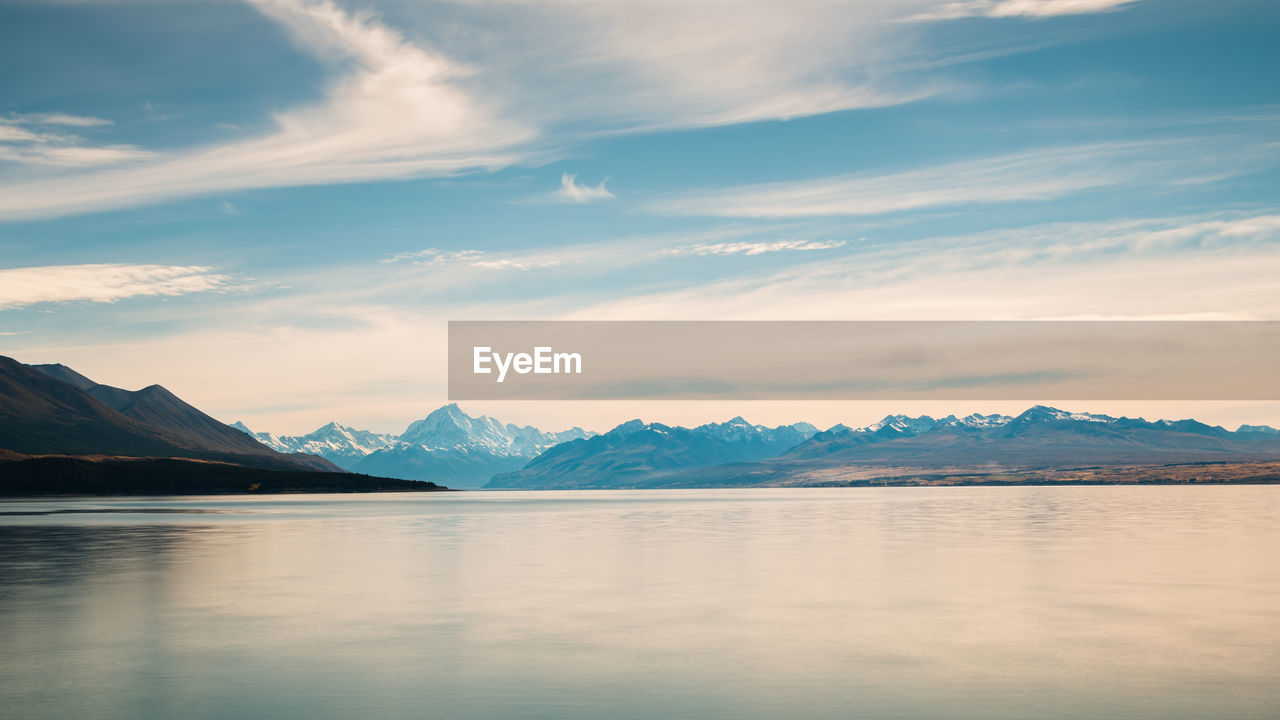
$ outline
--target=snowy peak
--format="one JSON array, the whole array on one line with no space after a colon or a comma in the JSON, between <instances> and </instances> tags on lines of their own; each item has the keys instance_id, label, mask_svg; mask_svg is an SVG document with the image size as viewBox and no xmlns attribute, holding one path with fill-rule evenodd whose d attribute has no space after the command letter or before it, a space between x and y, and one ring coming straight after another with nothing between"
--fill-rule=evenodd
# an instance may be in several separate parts
<instances>
[{"instance_id":1,"label":"snowy peak","mask_svg":"<svg viewBox=\"0 0 1280 720\"><path fill-rule=\"evenodd\" d=\"M765 426L753 425L740 416L738 416L724 423L710 423L694 428L695 432L700 432L709 436L725 439L743 439L749 437L763 435L771 430Z\"/></svg>"},{"instance_id":2,"label":"snowy peak","mask_svg":"<svg viewBox=\"0 0 1280 720\"><path fill-rule=\"evenodd\" d=\"M604 434L609 437L622 438L644 432L666 435L679 434L722 442L766 442L791 441L798 442L808 438L817 432L817 428L810 424L804 422L774 427L753 424L740 416L722 423L709 423L691 428L680 426L670 426L659 423L647 423L639 419L634 419L620 424Z\"/></svg>"},{"instance_id":3,"label":"snowy peak","mask_svg":"<svg viewBox=\"0 0 1280 720\"><path fill-rule=\"evenodd\" d=\"M1015 419L1011 416L997 414L985 415L974 413L962 418L957 418L953 415L940 419L935 428L952 427L977 428L979 429L1001 427Z\"/></svg>"},{"instance_id":4,"label":"snowy peak","mask_svg":"<svg viewBox=\"0 0 1280 720\"><path fill-rule=\"evenodd\" d=\"M1235 431L1238 433L1257 433L1267 435L1275 435L1280 434L1280 429L1264 425L1255 425L1243 424Z\"/></svg>"},{"instance_id":5,"label":"snowy peak","mask_svg":"<svg viewBox=\"0 0 1280 720\"><path fill-rule=\"evenodd\" d=\"M888 415L880 421L867 426L864 430L875 433L886 429L914 435L929 431L937 425L938 421L927 415L916 417L898 414L899 415Z\"/></svg>"},{"instance_id":6,"label":"snowy peak","mask_svg":"<svg viewBox=\"0 0 1280 720\"><path fill-rule=\"evenodd\" d=\"M981 428L998 427L1006 425L1013 420L1012 416L996 414L985 415L973 413L960 420L960 424L970 427Z\"/></svg>"},{"instance_id":7,"label":"snowy peak","mask_svg":"<svg viewBox=\"0 0 1280 720\"><path fill-rule=\"evenodd\" d=\"M424 448L430 450L483 452L503 456L531 457L554 444L591 435L579 428L552 434L534 427L505 424L487 416L473 417L466 414L455 404L449 404L436 410L423 419L411 424L397 440L398 445Z\"/></svg>"},{"instance_id":8,"label":"snowy peak","mask_svg":"<svg viewBox=\"0 0 1280 720\"><path fill-rule=\"evenodd\" d=\"M586 431L580 427L574 425L574 427L564 431L553 433L556 444L582 438L593 436L595 433Z\"/></svg>"},{"instance_id":9,"label":"snowy peak","mask_svg":"<svg viewBox=\"0 0 1280 720\"><path fill-rule=\"evenodd\" d=\"M326 425L297 439L305 446L324 446L336 451L341 450L359 451L362 455L387 446L396 439L391 434L380 434L341 425L335 422L331 422Z\"/></svg>"},{"instance_id":10,"label":"snowy peak","mask_svg":"<svg viewBox=\"0 0 1280 720\"><path fill-rule=\"evenodd\" d=\"M1074 413L1042 405L1035 405L1012 420L1021 424L1028 424L1034 422L1050 422L1067 421L1109 423L1115 422L1116 418L1104 415L1085 413Z\"/></svg>"},{"instance_id":11,"label":"snowy peak","mask_svg":"<svg viewBox=\"0 0 1280 720\"><path fill-rule=\"evenodd\" d=\"M550 433L528 426L505 425L487 416L471 417L454 404L449 404L432 412L424 418L411 424L402 435L376 433L331 422L309 433L299 436L275 436L269 433L252 431L240 421L232 426L252 436L265 445L282 452L318 454L348 470L365 458L375 454L397 453L407 458L420 458L425 453L445 453L483 456L529 458L558 443L589 436L586 431L576 427L559 433ZM389 473L389 469L381 468L380 472ZM385 466L388 458L381 458Z\"/></svg>"},{"instance_id":12,"label":"snowy peak","mask_svg":"<svg viewBox=\"0 0 1280 720\"><path fill-rule=\"evenodd\" d=\"M667 426L659 424L650 424L638 419L634 419L622 423L609 430L605 435L616 436L624 436L633 434L647 430L662 429L669 429Z\"/></svg>"},{"instance_id":13,"label":"snowy peak","mask_svg":"<svg viewBox=\"0 0 1280 720\"><path fill-rule=\"evenodd\" d=\"M346 469L363 457L394 442L394 436L355 429L332 422L310 433L299 436L278 436L265 432L253 432L243 422L237 421L230 426L252 436L261 443L279 452L288 453L304 453L318 455Z\"/></svg>"},{"instance_id":14,"label":"snowy peak","mask_svg":"<svg viewBox=\"0 0 1280 720\"><path fill-rule=\"evenodd\" d=\"M486 416L472 418L461 411L456 404L450 404L435 410L424 418L413 423L399 437L399 441L426 447L449 447L475 444L501 446L506 445L507 435L504 427Z\"/></svg>"},{"instance_id":15,"label":"snowy peak","mask_svg":"<svg viewBox=\"0 0 1280 720\"><path fill-rule=\"evenodd\" d=\"M579 442L564 443L542 453L517 471L495 475L486 487L501 488L591 487L632 487L651 475L729 463L753 462L780 455L811 437L817 429L807 422L771 427L753 424L740 416L721 423L710 423L694 427L672 426L635 419L620 424L604 434Z\"/></svg>"}]
</instances>

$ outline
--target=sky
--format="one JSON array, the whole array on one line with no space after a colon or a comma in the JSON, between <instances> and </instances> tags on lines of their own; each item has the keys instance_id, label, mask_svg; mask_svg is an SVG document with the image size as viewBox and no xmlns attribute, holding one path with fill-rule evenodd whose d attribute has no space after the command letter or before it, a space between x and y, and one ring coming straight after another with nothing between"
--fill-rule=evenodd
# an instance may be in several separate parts
<instances>
[{"instance_id":1,"label":"sky","mask_svg":"<svg viewBox=\"0 0 1280 720\"><path fill-rule=\"evenodd\" d=\"M394 433L445 402L446 321L485 319L1280 319L1280 6L1271 0L848 0L840 2L489 0L0 0L0 353L29 363L62 362L103 383L134 389L158 382L221 420L281 434L301 434L331 421ZM551 429L579 425L600 431L632 417L685 425L745 415L752 421L866 424L889 412L1018 412L1029 403L464 402L464 410ZM1280 426L1280 402L1123 403L1101 400L1069 409Z\"/></svg>"}]
</instances>

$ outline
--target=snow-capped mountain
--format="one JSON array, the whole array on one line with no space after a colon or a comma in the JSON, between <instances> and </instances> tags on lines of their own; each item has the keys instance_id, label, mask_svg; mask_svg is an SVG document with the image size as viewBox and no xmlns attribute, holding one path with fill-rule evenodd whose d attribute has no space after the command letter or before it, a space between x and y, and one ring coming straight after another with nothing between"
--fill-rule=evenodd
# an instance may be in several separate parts
<instances>
[{"instance_id":1,"label":"snow-capped mountain","mask_svg":"<svg viewBox=\"0 0 1280 720\"><path fill-rule=\"evenodd\" d=\"M1154 421L1061 410L1037 405L1014 417L971 415L960 420L952 416L931 423L928 417L891 416L861 429L834 428L818 434L781 455L747 465L728 465L674 474L660 478L664 486L720 486L786 484L798 478L829 477L831 472L851 468L862 472L911 470L920 474L987 474L997 471L1053 470L1065 468L1266 461L1280 459L1280 433L1252 429L1233 432L1193 420Z\"/></svg>"},{"instance_id":2,"label":"snow-capped mountain","mask_svg":"<svg viewBox=\"0 0 1280 720\"><path fill-rule=\"evenodd\" d=\"M932 429L939 421L927 415L915 417L900 414L887 416L880 421L867 426L863 430L870 432L875 432L887 428L903 432L909 432L915 434Z\"/></svg>"},{"instance_id":3,"label":"snow-capped mountain","mask_svg":"<svg viewBox=\"0 0 1280 720\"><path fill-rule=\"evenodd\" d=\"M939 425L952 425L975 428L992 428L1006 425L1015 418L1011 416L996 414L986 415L975 413L959 419L952 415L939 421Z\"/></svg>"},{"instance_id":4,"label":"snow-capped mountain","mask_svg":"<svg viewBox=\"0 0 1280 720\"><path fill-rule=\"evenodd\" d=\"M1238 433L1258 433L1266 435L1280 435L1280 429L1264 425L1250 425L1246 424L1241 426L1235 431Z\"/></svg>"},{"instance_id":5,"label":"snow-capped mountain","mask_svg":"<svg viewBox=\"0 0 1280 720\"><path fill-rule=\"evenodd\" d=\"M701 431L709 437L724 441L741 443L762 442L770 443L787 442L796 437L803 439L813 435L818 430L813 425L803 422L772 428L766 426L751 424L742 417L738 416L726 422L706 424L694 429Z\"/></svg>"},{"instance_id":6,"label":"snow-capped mountain","mask_svg":"<svg viewBox=\"0 0 1280 720\"><path fill-rule=\"evenodd\" d=\"M961 467L989 473L992 468L1038 468L1200 462L1229 462L1280 458L1280 431L1266 426L1243 426L1235 432L1191 420L1151 421L1035 406L1018 415L919 416L893 415L859 429L840 424L821 432L807 422L770 428L740 418L690 428L630 420L599 436L576 428L558 433L504 423L485 416L472 417L452 403L413 423L399 436L356 430L333 423L305 436L278 437L265 433L253 434L263 443L282 452L318 454L356 473L431 481L451 487L546 488L699 486L704 487L786 483L798 475L844 467L907 467L952 472ZM250 433L242 423L232 426Z\"/></svg>"},{"instance_id":7,"label":"snow-capped mountain","mask_svg":"<svg viewBox=\"0 0 1280 720\"><path fill-rule=\"evenodd\" d=\"M255 433L239 421L231 426L251 435L267 446L282 452L302 452L319 455L348 470L377 476L432 481L455 488L478 487L488 481L494 474L517 469L544 450L562 442L593 435L577 427L558 433L546 432L534 427L505 424L487 416L471 417L454 404L449 404L413 423L400 435L372 433L331 422L311 433L300 436L277 436L264 432Z\"/></svg>"},{"instance_id":8,"label":"snow-capped mountain","mask_svg":"<svg viewBox=\"0 0 1280 720\"><path fill-rule=\"evenodd\" d=\"M531 457L552 446L564 441L588 436L587 432L577 427L558 433L546 432L534 427L505 424L487 416L472 417L463 412L456 404L449 404L433 412L425 418L411 424L396 442L433 450L454 450L464 448L480 450L499 456Z\"/></svg>"},{"instance_id":9,"label":"snow-capped mountain","mask_svg":"<svg viewBox=\"0 0 1280 720\"><path fill-rule=\"evenodd\" d=\"M667 473L727 463L745 463L776 456L814 435L816 428L806 422L772 428L751 424L739 416L725 423L715 423L689 428L633 420L620 424L608 432L591 438L562 443L539 455L518 471L494 476L488 487L500 488L600 487L631 487Z\"/></svg>"},{"instance_id":10,"label":"snow-capped mountain","mask_svg":"<svg viewBox=\"0 0 1280 720\"><path fill-rule=\"evenodd\" d=\"M312 432L301 436L278 436L265 432L254 432L238 420L230 426L249 434L263 444L279 452L292 453L306 453L320 456L345 469L350 469L360 459L395 442L396 436L389 434L380 434L348 427L332 421Z\"/></svg>"}]
</instances>

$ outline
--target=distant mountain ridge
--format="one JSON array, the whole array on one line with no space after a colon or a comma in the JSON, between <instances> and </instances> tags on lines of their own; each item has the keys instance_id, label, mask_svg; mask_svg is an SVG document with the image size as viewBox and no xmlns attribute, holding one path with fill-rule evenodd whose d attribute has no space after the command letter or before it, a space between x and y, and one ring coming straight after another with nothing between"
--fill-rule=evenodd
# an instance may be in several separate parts
<instances>
[{"instance_id":1,"label":"distant mountain ridge","mask_svg":"<svg viewBox=\"0 0 1280 720\"><path fill-rule=\"evenodd\" d=\"M0 463L28 463L5 468L12 473L74 472L84 477L103 477L132 468L190 467L192 461L269 470L337 471L340 467L364 474L462 487L524 488L724 487L811 484L853 484L875 478L915 476L989 477L1042 470L1058 472L1120 467L1280 462L1280 431L1264 425L1241 425L1235 432L1193 420L1151 421L1035 406L1017 415L920 416L892 415L857 430L841 424L820 432L808 422L769 428L738 418L691 428L630 420L599 436L577 428L555 433L468 415L452 403L409 425L401 435L372 433L332 422L306 435L281 437L252 431L242 423L224 425L157 384L131 391L98 383L61 364L29 366L0 355ZM393 488L375 477L370 480L327 480L330 488ZM186 463L105 467L84 462L127 462L131 458L176 459ZM238 488L250 475L202 467L198 470ZM72 456L77 462L39 460L39 456ZM1270 471L1254 469L1252 478Z\"/></svg>"},{"instance_id":2,"label":"distant mountain ridge","mask_svg":"<svg viewBox=\"0 0 1280 720\"><path fill-rule=\"evenodd\" d=\"M647 480L648 485L714 487L755 484L764 485L811 483L857 472L863 477L884 473L994 473L1002 471L1059 470L1072 467L1269 461L1280 460L1280 434L1259 425L1232 431L1191 420L1158 421L1069 412L1045 406L1035 406L1015 417L970 415L964 419L894 416L859 430L842 427L819 433L784 453L760 462L719 466Z\"/></svg>"},{"instance_id":3,"label":"distant mountain ridge","mask_svg":"<svg viewBox=\"0 0 1280 720\"><path fill-rule=\"evenodd\" d=\"M1239 426L1236 432L1241 433L1258 433L1275 435L1280 434L1280 429L1275 428L1263 425L1251 425L1246 424Z\"/></svg>"},{"instance_id":4,"label":"distant mountain ridge","mask_svg":"<svg viewBox=\"0 0 1280 720\"><path fill-rule=\"evenodd\" d=\"M529 426L505 424L487 416L471 417L454 403L443 406L410 425L399 436L358 430L332 422L307 435L282 437L262 432L254 433L241 422L232 425L275 450L316 454L348 470L377 476L431 481L457 488L480 487L494 475L518 469L543 451L563 442L592 435L578 427L558 433L548 432Z\"/></svg>"},{"instance_id":5,"label":"distant mountain ridge","mask_svg":"<svg viewBox=\"0 0 1280 720\"><path fill-rule=\"evenodd\" d=\"M229 426L250 435L261 443L279 452L294 453L306 453L322 457L339 466L346 469L368 454L392 444L396 439L394 435L369 432L331 422L312 432L301 436L278 436L265 432L254 432L238 420Z\"/></svg>"},{"instance_id":6,"label":"distant mountain ridge","mask_svg":"<svg viewBox=\"0 0 1280 720\"><path fill-rule=\"evenodd\" d=\"M738 418L691 428L630 420L598 436L576 428L560 433L502 423L486 416L472 417L451 403L410 424L400 436L367 432L331 423L305 436L279 437L260 432L255 436L275 449L316 453L351 471L389 477L433 481L450 486L522 489L658 487L711 487L808 482L804 479L853 467L869 473L888 468L927 472L967 468L987 472L1001 468L1020 469L1088 465L1247 461L1280 459L1280 432L1266 426L1243 426L1235 432L1190 420L1148 421L1035 406L1018 415L919 416L891 415L857 430L841 424L820 432L808 422L769 428Z\"/></svg>"},{"instance_id":7,"label":"distant mountain ridge","mask_svg":"<svg viewBox=\"0 0 1280 720\"><path fill-rule=\"evenodd\" d=\"M693 428L676 427L634 420L621 424L601 435L559 444L544 452L519 470L494 476L486 488L590 488L631 487L668 473L723 464L758 461L780 454L813 436L818 430L807 422L773 428L751 424L739 416L727 422L707 424Z\"/></svg>"}]
</instances>

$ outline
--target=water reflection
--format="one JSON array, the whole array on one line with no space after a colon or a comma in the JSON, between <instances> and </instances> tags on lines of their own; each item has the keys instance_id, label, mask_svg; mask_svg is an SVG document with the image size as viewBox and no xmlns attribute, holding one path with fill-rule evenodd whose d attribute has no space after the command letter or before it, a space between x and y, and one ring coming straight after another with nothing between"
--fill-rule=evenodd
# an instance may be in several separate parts
<instances>
[{"instance_id":1,"label":"water reflection","mask_svg":"<svg viewBox=\"0 0 1280 720\"><path fill-rule=\"evenodd\" d=\"M1280 699L1272 681L1280 671L1280 563L1280 487L951 488L653 492L497 493L3 503L0 521L0 703L18 717L850 717L1269 717Z\"/></svg>"}]
</instances>

